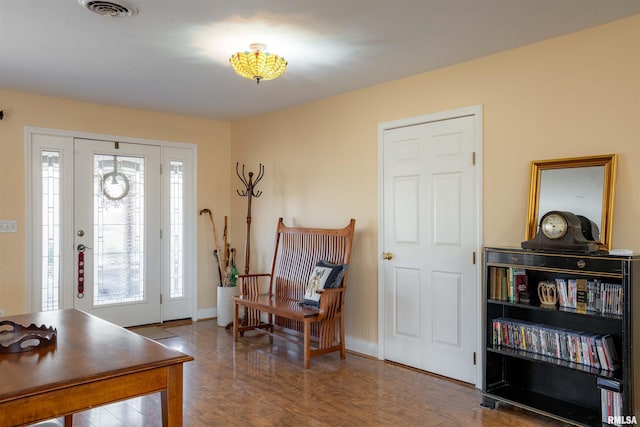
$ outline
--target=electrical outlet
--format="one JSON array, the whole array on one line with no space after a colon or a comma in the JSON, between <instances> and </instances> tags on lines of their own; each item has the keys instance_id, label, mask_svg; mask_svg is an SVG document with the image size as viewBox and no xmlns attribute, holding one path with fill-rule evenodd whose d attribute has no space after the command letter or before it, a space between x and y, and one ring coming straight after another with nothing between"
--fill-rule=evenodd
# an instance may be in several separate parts
<instances>
[{"instance_id":1,"label":"electrical outlet","mask_svg":"<svg viewBox=\"0 0 640 427\"><path fill-rule=\"evenodd\" d=\"M14 233L17 232L17 221L15 220L0 220L0 233L3 232L5 233L10 232Z\"/></svg>"},{"instance_id":2,"label":"electrical outlet","mask_svg":"<svg viewBox=\"0 0 640 427\"><path fill-rule=\"evenodd\" d=\"M0 317L3 317L5 315L5 311L4 309L0 309Z\"/></svg>"}]
</instances>

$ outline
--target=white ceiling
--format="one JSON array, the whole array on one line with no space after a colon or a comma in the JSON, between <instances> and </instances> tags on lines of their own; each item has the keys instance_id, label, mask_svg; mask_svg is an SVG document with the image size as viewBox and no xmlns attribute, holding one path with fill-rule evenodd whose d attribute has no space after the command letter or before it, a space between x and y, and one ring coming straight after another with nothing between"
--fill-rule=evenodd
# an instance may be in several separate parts
<instances>
[{"instance_id":1,"label":"white ceiling","mask_svg":"<svg viewBox=\"0 0 640 427\"><path fill-rule=\"evenodd\" d=\"M636 0L127 0L140 11L133 17L110 18L97 15L82 7L77 0L0 0L0 88L148 110L227 120L237 119L287 107L424 72L640 13L640 1ZM235 75L227 61L232 52L247 50L251 42L266 43L269 51L285 57L290 65L282 77L259 84Z\"/></svg>"}]
</instances>

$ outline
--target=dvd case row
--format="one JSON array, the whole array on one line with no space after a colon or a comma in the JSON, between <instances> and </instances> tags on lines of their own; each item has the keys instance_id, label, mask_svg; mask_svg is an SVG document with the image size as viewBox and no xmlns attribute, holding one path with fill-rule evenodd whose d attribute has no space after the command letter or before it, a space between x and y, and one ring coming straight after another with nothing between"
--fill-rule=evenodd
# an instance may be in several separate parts
<instances>
[{"instance_id":1,"label":"dvd case row","mask_svg":"<svg viewBox=\"0 0 640 427\"><path fill-rule=\"evenodd\" d=\"M623 405L622 384L618 380L599 377L597 380L597 385L601 392L601 415L602 423L617 426L621 425L620 421L626 419L623 413Z\"/></svg>"},{"instance_id":2,"label":"dvd case row","mask_svg":"<svg viewBox=\"0 0 640 427\"><path fill-rule=\"evenodd\" d=\"M558 302L560 307L570 308L589 311L598 313L622 315L624 308L624 298L622 285L618 283L607 283L599 280L573 279L565 279L555 278L557 288Z\"/></svg>"},{"instance_id":3,"label":"dvd case row","mask_svg":"<svg viewBox=\"0 0 640 427\"><path fill-rule=\"evenodd\" d=\"M591 334L567 329L550 327L545 325L507 318L497 318L492 320L493 327L492 336L492 343L494 347L505 347L520 350L551 357L565 361L572 362L600 369L611 371L618 369L620 366L612 334L603 335Z\"/></svg>"}]
</instances>

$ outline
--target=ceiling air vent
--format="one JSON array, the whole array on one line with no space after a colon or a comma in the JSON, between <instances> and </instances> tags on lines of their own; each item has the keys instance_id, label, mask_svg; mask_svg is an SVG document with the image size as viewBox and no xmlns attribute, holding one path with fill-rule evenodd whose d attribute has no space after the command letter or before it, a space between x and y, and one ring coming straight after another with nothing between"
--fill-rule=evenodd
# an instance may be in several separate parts
<instances>
[{"instance_id":1,"label":"ceiling air vent","mask_svg":"<svg viewBox=\"0 0 640 427\"><path fill-rule=\"evenodd\" d=\"M137 14L138 10L136 7L121 0L117 3L108 1L94 0L77 0L81 5L92 12L102 16L113 17L129 17Z\"/></svg>"}]
</instances>

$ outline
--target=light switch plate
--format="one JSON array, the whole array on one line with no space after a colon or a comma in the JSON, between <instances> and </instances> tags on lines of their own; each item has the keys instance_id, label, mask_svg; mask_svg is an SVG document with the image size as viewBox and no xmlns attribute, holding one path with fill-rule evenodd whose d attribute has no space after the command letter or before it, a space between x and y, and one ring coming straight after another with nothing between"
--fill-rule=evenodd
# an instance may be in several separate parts
<instances>
[{"instance_id":1,"label":"light switch plate","mask_svg":"<svg viewBox=\"0 0 640 427\"><path fill-rule=\"evenodd\" d=\"M10 232L14 233L17 232L17 221L15 220L0 220L0 233L6 233Z\"/></svg>"}]
</instances>

